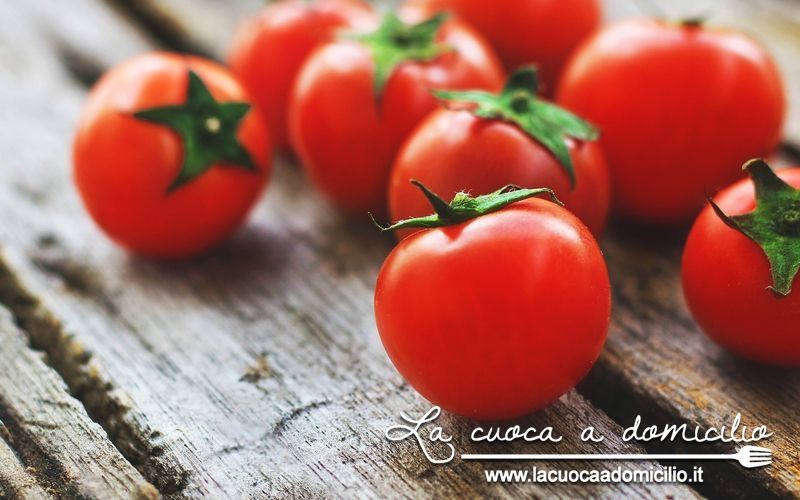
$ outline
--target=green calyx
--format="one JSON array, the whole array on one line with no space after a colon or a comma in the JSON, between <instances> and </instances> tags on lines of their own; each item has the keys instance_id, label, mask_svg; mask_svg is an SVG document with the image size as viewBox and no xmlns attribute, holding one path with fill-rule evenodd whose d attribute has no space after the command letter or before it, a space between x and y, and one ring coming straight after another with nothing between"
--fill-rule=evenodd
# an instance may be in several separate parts
<instances>
[{"instance_id":1,"label":"green calyx","mask_svg":"<svg viewBox=\"0 0 800 500\"><path fill-rule=\"evenodd\" d=\"M456 194L449 204L418 181L411 179L411 183L418 187L433 207L435 213L427 216L407 219L387 226L376 225L383 231L412 228L433 228L454 225L497 211L519 201L544 194L549 196L553 202L562 205L551 189L545 188L527 189L512 185L508 185L494 192L475 197L463 192Z\"/></svg>"},{"instance_id":2,"label":"green calyx","mask_svg":"<svg viewBox=\"0 0 800 500\"><path fill-rule=\"evenodd\" d=\"M716 213L725 224L741 232L761 247L770 263L773 284L769 288L779 297L786 297L792 292L792 284L800 269L800 191L784 182L774 172L764 160L756 159L746 163L743 168L751 178L755 187L756 201L756 210L747 214L729 217L710 199L710 204Z\"/></svg>"},{"instance_id":3,"label":"green calyx","mask_svg":"<svg viewBox=\"0 0 800 500\"><path fill-rule=\"evenodd\" d=\"M355 35L355 39L368 48L372 56L375 68L375 74L373 83L376 99L380 99L387 83L396 68L403 63L411 61L420 62L428 62L434 60L451 49L449 47L436 41L437 34L447 18L447 14L439 14L418 24L406 24L393 14L389 13L385 15L379 28L371 33Z\"/></svg>"},{"instance_id":4,"label":"green calyx","mask_svg":"<svg viewBox=\"0 0 800 500\"><path fill-rule=\"evenodd\" d=\"M593 141L599 137L599 132L594 126L557 105L539 99L537 95L538 77L535 67L525 66L516 70L509 78L503 90L498 95L482 91L435 91L434 95L442 100L470 104L469 111L480 118L506 121L518 127L530 137L544 146L556 159L564 169L570 180L571 187L574 189L576 182L574 167L566 141L567 137L587 141Z\"/></svg>"},{"instance_id":5,"label":"green calyx","mask_svg":"<svg viewBox=\"0 0 800 500\"><path fill-rule=\"evenodd\" d=\"M236 134L241 121L250 109L250 105L243 102L221 102L216 101L200 77L190 69L188 73L187 99L183 104L146 109L132 114L137 119L167 126L180 136L183 146L183 162L179 174L167 188L167 192L171 193L197 178L219 161L252 172L257 172L258 168L247 151L237 139Z\"/></svg>"}]
</instances>

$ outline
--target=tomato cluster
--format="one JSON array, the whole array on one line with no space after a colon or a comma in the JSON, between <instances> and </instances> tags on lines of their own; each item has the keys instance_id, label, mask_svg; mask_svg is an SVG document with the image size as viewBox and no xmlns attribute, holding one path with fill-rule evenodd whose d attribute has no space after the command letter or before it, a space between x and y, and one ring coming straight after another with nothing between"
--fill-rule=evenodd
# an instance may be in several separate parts
<instances>
[{"instance_id":1,"label":"tomato cluster","mask_svg":"<svg viewBox=\"0 0 800 500\"><path fill-rule=\"evenodd\" d=\"M383 228L401 239L382 267L375 291L375 313L380 336L394 365L421 394L447 410L477 418L509 418L542 408L576 385L598 358L607 334L611 307L609 277L597 240L603 233L610 213L646 224L684 224L698 214L708 194L740 178L745 160L770 154L780 139L786 99L777 66L761 46L739 32L709 28L698 21L626 20L598 29L601 14L598 0L409 0L397 12L380 15L361 0L280 0L243 22L233 38L226 67L198 57L165 53L146 54L111 69L91 91L74 138L75 181L89 213L110 237L133 252L160 258L187 257L215 246L240 226L270 179L272 149L295 154L313 184L334 206L348 213L398 221ZM794 324L800 316L800 299L791 291L800 263L800 175L796 170L776 175L760 160L745 164L756 188L744 181L721 193L700 215L687 243L682 277L689 307L710 336L738 354L765 362L800 366L800 346Z\"/></svg>"}]
</instances>

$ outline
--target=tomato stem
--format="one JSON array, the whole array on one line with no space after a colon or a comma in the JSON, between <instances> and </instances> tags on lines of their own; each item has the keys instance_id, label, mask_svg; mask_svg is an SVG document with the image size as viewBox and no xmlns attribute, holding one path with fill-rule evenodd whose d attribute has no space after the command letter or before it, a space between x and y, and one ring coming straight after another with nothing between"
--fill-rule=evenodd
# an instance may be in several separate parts
<instances>
[{"instance_id":1,"label":"tomato stem","mask_svg":"<svg viewBox=\"0 0 800 500\"><path fill-rule=\"evenodd\" d=\"M540 188L528 189L513 185L508 185L492 193L474 197L464 192L457 193L449 204L419 181L412 179L411 183L421 190L433 208L434 213L427 216L406 219L386 226L382 226L372 219L378 228L382 231L411 228L431 228L448 226L457 224L497 211L519 201L544 194L550 197L553 202L563 206L552 190L547 188Z\"/></svg>"},{"instance_id":2,"label":"tomato stem","mask_svg":"<svg viewBox=\"0 0 800 500\"><path fill-rule=\"evenodd\" d=\"M443 101L464 103L470 105L464 108L475 116L488 120L502 120L518 127L532 139L538 142L554 156L568 176L572 189L576 184L575 170L567 143L567 138L590 141L596 140L599 136L599 132L594 126L555 104L539 99L537 94L538 86L538 76L536 68L532 66L523 66L511 74L502 92L495 94L482 91L435 91L434 95Z\"/></svg>"},{"instance_id":3,"label":"tomato stem","mask_svg":"<svg viewBox=\"0 0 800 500\"><path fill-rule=\"evenodd\" d=\"M696 16L684 18L679 21L680 26L687 28L702 28L706 23L708 19L704 16Z\"/></svg>"},{"instance_id":4,"label":"tomato stem","mask_svg":"<svg viewBox=\"0 0 800 500\"><path fill-rule=\"evenodd\" d=\"M134 113L133 117L140 120L168 127L178 135L183 144L183 159L179 173L166 189L167 195L196 179L216 164L222 162L249 172L255 172L259 170L249 153L242 145L237 137L237 131L243 119L249 113L251 106L245 102L219 102L214 98L201 78L195 72L188 70L186 97L182 104L145 109Z\"/></svg>"},{"instance_id":5,"label":"tomato stem","mask_svg":"<svg viewBox=\"0 0 800 500\"><path fill-rule=\"evenodd\" d=\"M387 82L400 64L410 61L427 62L434 60L451 49L447 46L436 41L441 28L448 16L444 14L439 14L417 24L405 24L395 14L387 13L376 31L365 34L352 34L346 35L362 44L370 51L375 68L373 84L376 99L379 103Z\"/></svg>"},{"instance_id":6,"label":"tomato stem","mask_svg":"<svg viewBox=\"0 0 800 500\"><path fill-rule=\"evenodd\" d=\"M728 216L713 200L709 199L710 204L717 215L724 223L748 237L762 248L770 264L773 284L768 288L779 298L788 296L792 290L792 284L800 269L800 191L784 182L763 160L757 159L745 163L744 169L751 178L755 187L756 209L744 215Z\"/></svg>"}]
</instances>

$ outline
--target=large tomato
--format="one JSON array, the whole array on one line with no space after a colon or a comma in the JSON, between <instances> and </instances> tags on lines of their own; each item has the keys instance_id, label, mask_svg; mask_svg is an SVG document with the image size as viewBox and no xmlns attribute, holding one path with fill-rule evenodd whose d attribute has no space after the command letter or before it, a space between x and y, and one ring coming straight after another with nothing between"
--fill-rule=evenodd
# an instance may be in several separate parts
<instances>
[{"instance_id":1,"label":"large tomato","mask_svg":"<svg viewBox=\"0 0 800 500\"><path fill-rule=\"evenodd\" d=\"M566 61L575 48L598 27L601 19L601 9L599 0L408 0L403 8L412 15L423 16L443 11L452 12L479 30L493 46L507 69L512 70L521 65L534 63L540 68L545 86L544 91L548 94L552 93Z\"/></svg>"},{"instance_id":2,"label":"large tomato","mask_svg":"<svg viewBox=\"0 0 800 500\"><path fill-rule=\"evenodd\" d=\"M418 127L401 150L393 167L389 187L390 218L397 220L424 215L430 208L408 180L416 179L443 196L452 197L458 192L487 193L509 184L549 187L555 191L559 199L589 227L596 236L604 230L610 201L608 172L602 152L595 140L597 132L588 124L571 114L535 97L535 71L524 68L512 75L503 93L494 95L480 92L447 92L448 98L470 106L469 110L448 109L436 111Z\"/></svg>"},{"instance_id":3,"label":"large tomato","mask_svg":"<svg viewBox=\"0 0 800 500\"><path fill-rule=\"evenodd\" d=\"M800 263L800 190L800 169L781 170L776 178L763 162L752 162L747 165L757 185L743 179L715 196L718 214L711 205L701 213L690 233L683 257L683 284L686 300L695 318L707 334L718 343L741 356L760 362L800 367L800 278L794 276Z\"/></svg>"},{"instance_id":4,"label":"large tomato","mask_svg":"<svg viewBox=\"0 0 800 500\"><path fill-rule=\"evenodd\" d=\"M320 45L333 40L338 31L348 28L362 28L372 26L374 16L370 8L359 0L284 0L268 4L256 15L242 22L237 30L229 51L228 62L231 69L252 96L254 103L266 118L273 144L278 148L285 149L289 146L287 119L290 94L294 81L302 65L311 52Z\"/></svg>"},{"instance_id":5,"label":"large tomato","mask_svg":"<svg viewBox=\"0 0 800 500\"><path fill-rule=\"evenodd\" d=\"M565 72L560 84L557 101L591 121L603 131L602 141L611 173L616 210L625 217L659 223L679 223L687 221L701 209L706 192L713 192L741 177L740 165L749 158L767 155L778 144L784 115L785 97L780 76L774 62L761 46L742 34L689 23L672 23L643 19L635 19L612 24L589 40L578 50Z\"/></svg>"},{"instance_id":6,"label":"large tomato","mask_svg":"<svg viewBox=\"0 0 800 500\"><path fill-rule=\"evenodd\" d=\"M455 21L435 18L417 25L405 24L388 14L378 31L359 39L334 43L321 48L310 58L298 78L290 113L292 142L311 178L321 191L339 207L347 211L362 214L368 211L385 215L389 172L397 150L417 124L436 107L436 101L429 91L433 88L451 89L468 88L498 89L502 84L502 71L491 50L472 32Z\"/></svg>"},{"instance_id":7,"label":"large tomato","mask_svg":"<svg viewBox=\"0 0 800 500\"><path fill-rule=\"evenodd\" d=\"M401 241L385 261L379 275L375 295L375 314L381 339L392 362L408 382L425 398L451 412L477 419L509 419L543 408L576 385L597 359L606 338L610 315L610 287L603 256L589 230L571 213L549 200L531 198L506 206L480 197L471 200L461 194L449 207L458 206L451 225L436 227L442 216L417 219L416 227L434 227L418 232ZM505 196L515 200L518 193L542 191L537 189L494 193L490 197Z\"/></svg>"},{"instance_id":8,"label":"large tomato","mask_svg":"<svg viewBox=\"0 0 800 500\"><path fill-rule=\"evenodd\" d=\"M109 236L130 250L151 256L173 258L200 252L214 245L234 231L243 221L265 186L271 167L267 128L260 115L247 103L248 97L236 80L220 65L200 58L164 53L153 53L134 58L114 68L104 75L90 93L78 125L73 147L74 176L85 205L96 222Z\"/></svg>"}]
</instances>

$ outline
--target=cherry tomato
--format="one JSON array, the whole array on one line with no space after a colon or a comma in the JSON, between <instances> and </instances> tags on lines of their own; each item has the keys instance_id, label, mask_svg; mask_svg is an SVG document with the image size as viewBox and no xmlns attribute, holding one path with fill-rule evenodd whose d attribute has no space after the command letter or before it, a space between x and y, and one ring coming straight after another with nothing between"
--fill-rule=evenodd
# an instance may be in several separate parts
<instances>
[{"instance_id":1,"label":"cherry tomato","mask_svg":"<svg viewBox=\"0 0 800 500\"><path fill-rule=\"evenodd\" d=\"M721 345L739 355L759 362L789 366L800 366L800 278L788 278L788 285L795 285L785 297L770 288L775 286L767 254L756 242L725 222L709 205L701 212L690 233L684 253L682 273L684 293L691 312L708 336ZM743 180L717 194L714 199L720 211L728 216L737 216L752 212L756 207L753 184L748 180ZM794 252L780 249L777 257L800 259L800 192L794 204L787 206L783 214L767 218L788 241L793 240ZM791 186L800 189L800 168L778 171L778 176ZM777 270L780 266L777 261L774 266Z\"/></svg>"},{"instance_id":2,"label":"cherry tomato","mask_svg":"<svg viewBox=\"0 0 800 500\"><path fill-rule=\"evenodd\" d=\"M524 68L513 74L502 95L468 92L450 92L455 100L463 99L478 106L471 110L446 109L435 112L419 126L405 144L393 166L389 189L390 218L397 220L423 215L429 211L428 205L408 180L417 179L435 192L452 197L458 192L487 193L509 184L524 186L545 186L554 190L561 201L587 225L595 235L600 235L605 226L610 201L610 181L602 152L596 142L573 139L580 129L585 132L584 138L596 139L596 131L576 117L536 98L534 89L515 85L514 80L520 77L535 77L535 73L528 73ZM567 168L546 144L549 139L560 141L571 161L570 169L574 170L574 190ZM544 121L544 115L551 116L557 114L558 120ZM520 102L524 109L517 111L510 108ZM411 234L408 229L401 236Z\"/></svg>"},{"instance_id":3,"label":"cherry tomato","mask_svg":"<svg viewBox=\"0 0 800 500\"><path fill-rule=\"evenodd\" d=\"M373 26L374 22L371 10L366 4L358 0L285 0L268 4L256 15L242 22L237 31L229 51L228 62L231 69L252 96L255 104L266 118L273 144L276 148L285 149L289 147L287 124L288 104L293 83L302 65L312 51L319 46L334 39L335 35L342 29Z\"/></svg>"},{"instance_id":4,"label":"cherry tomato","mask_svg":"<svg viewBox=\"0 0 800 500\"><path fill-rule=\"evenodd\" d=\"M535 63L541 70L545 93L549 94L553 92L564 65L575 48L598 27L602 16L599 0L408 0L403 8L412 15L425 16L441 11L452 12L476 28L492 45L508 70L512 70L523 64Z\"/></svg>"},{"instance_id":5,"label":"cherry tomato","mask_svg":"<svg viewBox=\"0 0 800 500\"><path fill-rule=\"evenodd\" d=\"M480 419L509 419L541 409L575 386L595 362L606 338L610 315L610 286L603 256L589 230L571 213L550 201L532 198L454 225L419 231L398 243L381 268L375 294L375 311L378 330L389 357L410 385L429 401L459 415Z\"/></svg>"},{"instance_id":6,"label":"cherry tomato","mask_svg":"<svg viewBox=\"0 0 800 500\"><path fill-rule=\"evenodd\" d=\"M502 71L491 50L467 28L451 20L435 26L435 20L415 28L389 16L371 41L342 41L322 47L308 61L298 78L290 111L290 128L293 144L313 182L337 206L346 211L363 214L369 211L379 215L386 213L388 178L393 160L402 143L423 118L438 106L429 89L477 88L498 89L502 83ZM376 64L373 54L390 54L393 65Z\"/></svg>"},{"instance_id":7,"label":"cherry tomato","mask_svg":"<svg viewBox=\"0 0 800 500\"><path fill-rule=\"evenodd\" d=\"M785 98L780 76L774 62L761 46L740 33L688 23L670 23L644 19L633 19L610 25L582 45L566 69L558 91L558 102L589 120L603 130L602 142L611 173L616 210L624 217L655 223L681 223L690 220L702 207L706 192L713 192L741 177L740 165L749 158L768 155L779 142L784 114Z\"/></svg>"},{"instance_id":8,"label":"cherry tomato","mask_svg":"<svg viewBox=\"0 0 800 500\"><path fill-rule=\"evenodd\" d=\"M85 205L96 222L111 238L134 252L156 257L175 258L203 251L224 239L241 224L263 189L271 171L270 151L266 126L258 112L247 104L248 97L235 79L220 65L200 58L164 53L152 53L129 60L106 73L91 91L78 124L73 146L74 177Z\"/></svg>"}]
</instances>

